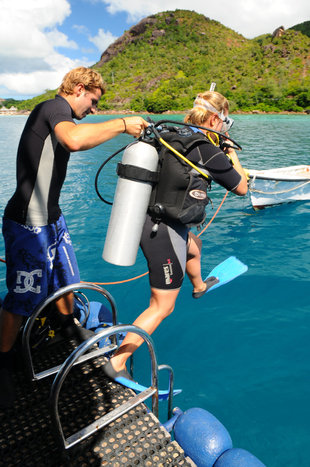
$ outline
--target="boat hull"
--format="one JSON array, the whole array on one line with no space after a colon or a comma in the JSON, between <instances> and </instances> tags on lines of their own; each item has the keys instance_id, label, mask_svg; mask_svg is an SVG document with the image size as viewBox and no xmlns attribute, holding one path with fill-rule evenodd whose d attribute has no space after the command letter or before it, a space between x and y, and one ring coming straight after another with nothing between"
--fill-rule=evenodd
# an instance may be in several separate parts
<instances>
[{"instance_id":1,"label":"boat hull","mask_svg":"<svg viewBox=\"0 0 310 467\"><path fill-rule=\"evenodd\" d=\"M254 209L261 209L265 207L289 202L310 200L310 166L294 166L282 168L257 171L259 170L250 170L249 173L250 178L249 187L250 198Z\"/></svg>"}]
</instances>

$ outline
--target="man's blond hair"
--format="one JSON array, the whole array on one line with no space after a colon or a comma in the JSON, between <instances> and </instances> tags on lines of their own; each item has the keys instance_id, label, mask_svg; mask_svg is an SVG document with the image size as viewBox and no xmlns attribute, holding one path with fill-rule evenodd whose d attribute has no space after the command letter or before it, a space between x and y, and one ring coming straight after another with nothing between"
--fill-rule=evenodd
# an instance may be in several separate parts
<instances>
[{"instance_id":1,"label":"man's blond hair","mask_svg":"<svg viewBox=\"0 0 310 467\"><path fill-rule=\"evenodd\" d=\"M95 88L99 88L104 95L105 91L105 86L101 75L97 72L89 68L83 67L79 67L70 71L65 75L61 84L58 90L59 94L71 95L74 91L75 86L79 84L83 84L86 90L91 91L95 89Z\"/></svg>"}]
</instances>

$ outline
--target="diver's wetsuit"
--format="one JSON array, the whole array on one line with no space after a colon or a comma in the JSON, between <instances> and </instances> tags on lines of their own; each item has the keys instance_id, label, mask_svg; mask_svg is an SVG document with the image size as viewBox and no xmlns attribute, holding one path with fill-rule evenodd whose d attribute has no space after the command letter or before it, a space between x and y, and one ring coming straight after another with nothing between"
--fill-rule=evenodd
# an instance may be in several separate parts
<instances>
[{"instance_id":1,"label":"diver's wetsuit","mask_svg":"<svg viewBox=\"0 0 310 467\"><path fill-rule=\"evenodd\" d=\"M54 133L54 129L57 124L64 121L74 122L72 110L68 102L58 94L55 99L46 101L38 105L32 112L27 121L20 140L17 157L17 185L15 193L9 201L4 213L3 224L3 234L6 248L7 278L8 293L3 301L3 308L8 311L26 316L30 315L34 310L37 304L57 288L80 281L78 267L68 231L59 206L60 193L66 174L67 166L70 154L57 140Z\"/></svg>"},{"instance_id":2,"label":"diver's wetsuit","mask_svg":"<svg viewBox=\"0 0 310 467\"><path fill-rule=\"evenodd\" d=\"M46 101L38 105L29 116L20 139L17 156L17 185L15 193L9 201L5 210L4 217L24 225L41 226L57 221L61 213L58 203L61 189L66 175L67 166L70 154L56 139L54 129L57 124L63 121L74 122L71 108L68 102L62 97L58 95L54 99Z\"/></svg>"},{"instance_id":3,"label":"diver's wetsuit","mask_svg":"<svg viewBox=\"0 0 310 467\"><path fill-rule=\"evenodd\" d=\"M149 279L151 287L159 289L168 290L177 289L181 287L184 278L186 262L187 252L188 227L178 221L160 221L157 233L151 232L155 222L148 213L144 226L141 241L141 248L148 262L149 274ZM214 181L230 191L234 190L239 184L241 180L241 176L233 167L229 159L218 147L207 142L193 149L187 156L189 160L197 164L202 159L204 168L208 171Z\"/></svg>"}]
</instances>

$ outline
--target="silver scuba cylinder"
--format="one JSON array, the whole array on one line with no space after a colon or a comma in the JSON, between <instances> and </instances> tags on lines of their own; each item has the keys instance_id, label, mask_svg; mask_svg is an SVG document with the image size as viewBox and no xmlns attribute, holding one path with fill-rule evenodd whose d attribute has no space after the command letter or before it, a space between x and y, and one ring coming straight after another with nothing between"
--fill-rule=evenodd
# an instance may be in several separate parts
<instances>
[{"instance_id":1,"label":"silver scuba cylinder","mask_svg":"<svg viewBox=\"0 0 310 467\"><path fill-rule=\"evenodd\" d=\"M135 263L147 210L152 189L152 183L119 177L117 184L109 223L102 257L106 261L113 264L121 266L129 266ZM122 164L141 168L152 172L156 171L158 163L158 154L155 148L149 144L140 141L136 141L127 146L122 157Z\"/></svg>"}]
</instances>

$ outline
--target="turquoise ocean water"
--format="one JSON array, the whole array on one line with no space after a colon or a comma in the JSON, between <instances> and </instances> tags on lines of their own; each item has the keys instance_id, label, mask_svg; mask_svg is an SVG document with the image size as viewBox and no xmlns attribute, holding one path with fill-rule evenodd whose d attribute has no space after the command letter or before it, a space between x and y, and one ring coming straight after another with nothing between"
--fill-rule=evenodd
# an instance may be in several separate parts
<instances>
[{"instance_id":1,"label":"turquoise ocean water","mask_svg":"<svg viewBox=\"0 0 310 467\"><path fill-rule=\"evenodd\" d=\"M297 466L306 467L310 465L309 445L310 425L310 346L309 342L310 322L309 290L310 254L310 230L309 226L310 202L298 202L254 212L248 197L242 198L229 194L214 222L203 235L203 270L206 274L217 264L231 255L235 255L249 266L248 273L196 301L192 300L190 281L186 279L177 301L175 311L153 335L159 363L171 364L175 373L175 386L184 390L173 403L183 410L193 407L201 407L213 413L227 428L235 446L250 451L269 467ZM133 277L146 271L146 263L140 251L135 265L127 268L117 267L104 262L101 257L105 235L111 208L100 201L95 192L94 179L100 165L111 153L133 140L128 135L122 135L98 148L72 155L61 199L61 205L67 220L76 251L82 279L86 281L111 282ZM244 147L239 157L246 168L260 169L309 163L310 131L310 117L299 115L237 115L230 135ZM15 158L19 137L26 120L25 116L0 116L0 162L2 178L0 189L0 214L15 187ZM115 297L120 322L129 323L147 306L149 297L148 276L120 285L106 285L107 290ZM112 201L116 181L115 162L110 162L98 180L101 193ZM209 208L208 215L210 219L225 194L225 190L214 185L211 193L214 209ZM144 349L137 354L136 367L138 377L147 381ZM0 296L5 294L5 266L0 262ZM86 120L96 122L115 117L92 116ZM3 237L0 237L0 257L4 257ZM183 118L175 115L174 120Z\"/></svg>"}]
</instances>

